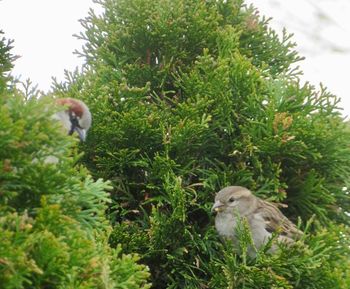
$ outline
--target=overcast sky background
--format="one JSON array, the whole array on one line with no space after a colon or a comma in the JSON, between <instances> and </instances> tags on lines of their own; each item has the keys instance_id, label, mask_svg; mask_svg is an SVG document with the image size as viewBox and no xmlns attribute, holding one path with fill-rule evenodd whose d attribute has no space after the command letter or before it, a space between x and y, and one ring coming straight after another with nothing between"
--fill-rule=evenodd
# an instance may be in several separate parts
<instances>
[{"instance_id":1,"label":"overcast sky background","mask_svg":"<svg viewBox=\"0 0 350 289\"><path fill-rule=\"evenodd\" d=\"M90 0L0 0L0 29L5 32L5 38L15 39L13 53L22 57L15 62L13 75L21 77L22 81L29 77L42 91L49 91L53 76L62 81L64 69L73 70L82 64L82 60L72 53L82 46L82 42L73 37L73 34L77 34L83 29L78 21L87 15L89 8L100 10L100 8ZM321 81L331 92L341 97L345 115L350 115L349 74L350 60L350 0L344 0L251 0L246 3L253 2L259 9L261 14L272 17L271 26L280 32L284 26L290 32L295 34L294 39L298 45L297 50L307 59L300 63L304 74L304 78L317 86Z\"/></svg>"}]
</instances>

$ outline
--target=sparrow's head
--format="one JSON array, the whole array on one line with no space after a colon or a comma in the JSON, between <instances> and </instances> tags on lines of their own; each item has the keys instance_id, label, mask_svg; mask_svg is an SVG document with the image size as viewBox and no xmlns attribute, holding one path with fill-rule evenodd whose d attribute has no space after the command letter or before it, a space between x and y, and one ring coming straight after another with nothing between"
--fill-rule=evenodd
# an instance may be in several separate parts
<instances>
[{"instance_id":1,"label":"sparrow's head","mask_svg":"<svg viewBox=\"0 0 350 289\"><path fill-rule=\"evenodd\" d=\"M70 136L75 132L77 132L81 141L85 141L86 135L91 125L92 119L91 114L88 108L85 103L79 100L71 98L63 98L61 99L57 99L56 103L64 107L64 109L55 113L54 118L60 120Z\"/></svg>"},{"instance_id":2,"label":"sparrow's head","mask_svg":"<svg viewBox=\"0 0 350 289\"><path fill-rule=\"evenodd\" d=\"M247 214L254 199L254 197L250 190L244 187L238 186L230 186L221 190L217 193L215 198L215 202L212 208L212 212L217 213L232 213L237 212L242 215Z\"/></svg>"}]
</instances>

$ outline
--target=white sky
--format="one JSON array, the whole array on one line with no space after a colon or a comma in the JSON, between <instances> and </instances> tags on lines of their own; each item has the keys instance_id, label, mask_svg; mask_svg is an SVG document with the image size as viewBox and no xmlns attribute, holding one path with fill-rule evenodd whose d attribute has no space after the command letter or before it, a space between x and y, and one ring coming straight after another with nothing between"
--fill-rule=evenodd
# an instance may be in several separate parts
<instances>
[{"instance_id":1,"label":"white sky","mask_svg":"<svg viewBox=\"0 0 350 289\"><path fill-rule=\"evenodd\" d=\"M0 30L4 30L6 38L15 40L12 51L13 54L22 56L15 63L15 67L12 74L16 76L21 75L22 80L30 78L34 84L38 84L38 88L45 91L49 90L52 82L51 76L55 76L59 80L63 80L63 75L64 69L73 70L78 66L82 64L83 60L72 53L76 49L80 49L82 42L73 37L73 34L77 34L82 31L82 27L78 20L86 17L90 7L101 8L90 0L0 0Z\"/></svg>"},{"instance_id":2,"label":"white sky","mask_svg":"<svg viewBox=\"0 0 350 289\"><path fill-rule=\"evenodd\" d=\"M290 1L284 0L246 0L258 7L262 15L266 15L273 18L270 25L279 32L285 26L288 32L294 34L293 40L298 44L297 49L306 59L299 63L304 73L303 80L307 80L316 86L321 82L334 94L342 99L341 106L344 108L343 115L350 115L350 101L349 86L350 76L349 72L350 64L350 0L294 0Z\"/></svg>"},{"instance_id":3,"label":"white sky","mask_svg":"<svg viewBox=\"0 0 350 289\"><path fill-rule=\"evenodd\" d=\"M15 62L13 74L17 76L21 75L22 80L29 78L42 90L46 91L50 88L52 75L63 81L63 69L73 70L82 63L82 59L73 54L73 50L81 48L82 43L71 35L81 32L82 28L78 20L86 16L89 8L100 8L90 0L0 0L0 29L5 32L5 38L15 39L13 53L22 57ZM298 44L298 49L307 59L300 64L305 75L304 79L316 84L323 82L331 92L343 98L344 115L350 115L349 75L350 59L350 0L295 0L291 1L281 0L250 0L246 2L253 2L263 14L274 18L271 24L278 32L283 27L295 34L294 39Z\"/></svg>"}]
</instances>

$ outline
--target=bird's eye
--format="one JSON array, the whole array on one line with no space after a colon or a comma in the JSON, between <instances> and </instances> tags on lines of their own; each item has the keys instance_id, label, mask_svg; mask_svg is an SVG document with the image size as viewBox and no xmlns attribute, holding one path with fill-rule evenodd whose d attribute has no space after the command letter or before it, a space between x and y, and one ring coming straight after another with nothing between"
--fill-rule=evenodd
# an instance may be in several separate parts
<instances>
[{"instance_id":1,"label":"bird's eye","mask_svg":"<svg viewBox=\"0 0 350 289\"><path fill-rule=\"evenodd\" d=\"M232 196L229 200L230 203L234 202L235 200Z\"/></svg>"}]
</instances>

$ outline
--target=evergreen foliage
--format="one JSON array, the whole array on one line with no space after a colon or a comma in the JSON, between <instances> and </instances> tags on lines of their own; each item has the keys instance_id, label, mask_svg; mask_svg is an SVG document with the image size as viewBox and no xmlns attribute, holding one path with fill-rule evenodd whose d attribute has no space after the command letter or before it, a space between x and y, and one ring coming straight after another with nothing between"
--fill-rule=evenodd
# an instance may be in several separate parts
<instances>
[{"instance_id":1,"label":"evergreen foliage","mask_svg":"<svg viewBox=\"0 0 350 289\"><path fill-rule=\"evenodd\" d=\"M109 194L110 184L100 179L94 181L85 167L76 164L79 157L76 147L76 141L72 137L66 136L59 124L52 120L51 116L57 108L53 107L51 98L39 100L24 95L14 89L10 91L5 88L9 85L5 75L0 75L1 80L4 85L4 91L0 92L0 264L0 287L5 289L34 288L149 288L147 284L148 270L144 265L137 264L139 257L134 254L129 255L123 254L120 247L111 248L108 243L108 237L111 231L110 225L105 216L107 205L111 202ZM10 68L11 60L6 52L1 57ZM58 163L49 160L56 158Z\"/></svg>"},{"instance_id":2,"label":"evergreen foliage","mask_svg":"<svg viewBox=\"0 0 350 289\"><path fill-rule=\"evenodd\" d=\"M248 7L240 0L98 0L105 10L101 16L92 12L81 22L85 30L78 36L86 42L80 54L86 59L86 67L80 72L68 73L65 83L56 83L55 95L83 99L90 107L94 120L86 143L80 147L85 152L82 161L97 181L93 181L84 167L76 164L78 156L72 139L60 133L44 112L45 101L23 101L16 96L3 98L0 119L1 193L0 275L8 288L147 288L145 266L135 264L137 252L141 262L150 268L153 288L311 288L350 288L349 197L348 193L350 168L349 129L339 113L338 99L322 87L318 89L299 82L295 65L301 58L295 51L289 35L285 32L281 38L268 27L268 20L259 16L253 7ZM289 204L285 214L305 231L303 238L290 247L280 244L280 250L272 255L267 253L271 242L258 251L255 260L247 257L247 247L252 244L250 233L243 220L239 227L239 251L217 237L210 212L216 190L232 184L246 186L262 199ZM44 163L51 154L61 161L56 165ZM104 215L106 208L113 227L112 231Z\"/></svg>"},{"instance_id":3,"label":"evergreen foliage","mask_svg":"<svg viewBox=\"0 0 350 289\"><path fill-rule=\"evenodd\" d=\"M219 1L155 0L98 0L105 10L101 16L92 12L81 22L85 30L77 36L87 42L79 54L87 59L84 72L67 73L67 81L56 84L56 94L64 96L77 95L88 103L94 116L94 124L84 149L86 153L83 160L94 176L111 180L113 187L109 215L113 223L113 230L109 241L112 246L120 246L125 253L138 252L151 270L153 288L349 288L349 218L346 214L350 205L348 192L350 171L349 128L340 115L337 98L322 87L318 90L307 83L302 85L297 78L301 71L294 65L302 59L294 50L295 45L285 30L281 38L268 27L268 19L261 17L253 7L247 6L240 0ZM271 255L266 253L269 245L262 249L254 260L248 258L244 249L252 242L245 225L240 232L241 254L237 254L229 244L221 243L214 228L210 211L216 191L225 186L234 184L248 187L258 196L268 200L289 204L284 213L306 231L305 236L291 248L281 246L279 254ZM314 215L314 222L309 221Z\"/></svg>"},{"instance_id":4,"label":"evergreen foliage","mask_svg":"<svg viewBox=\"0 0 350 289\"><path fill-rule=\"evenodd\" d=\"M15 56L10 53L12 46L11 46L13 42L12 40L8 40L4 37L3 36L4 32L0 29L0 93L4 91L6 87L7 82L11 79L10 78L8 74L11 70L13 66L13 62L16 58Z\"/></svg>"}]
</instances>

